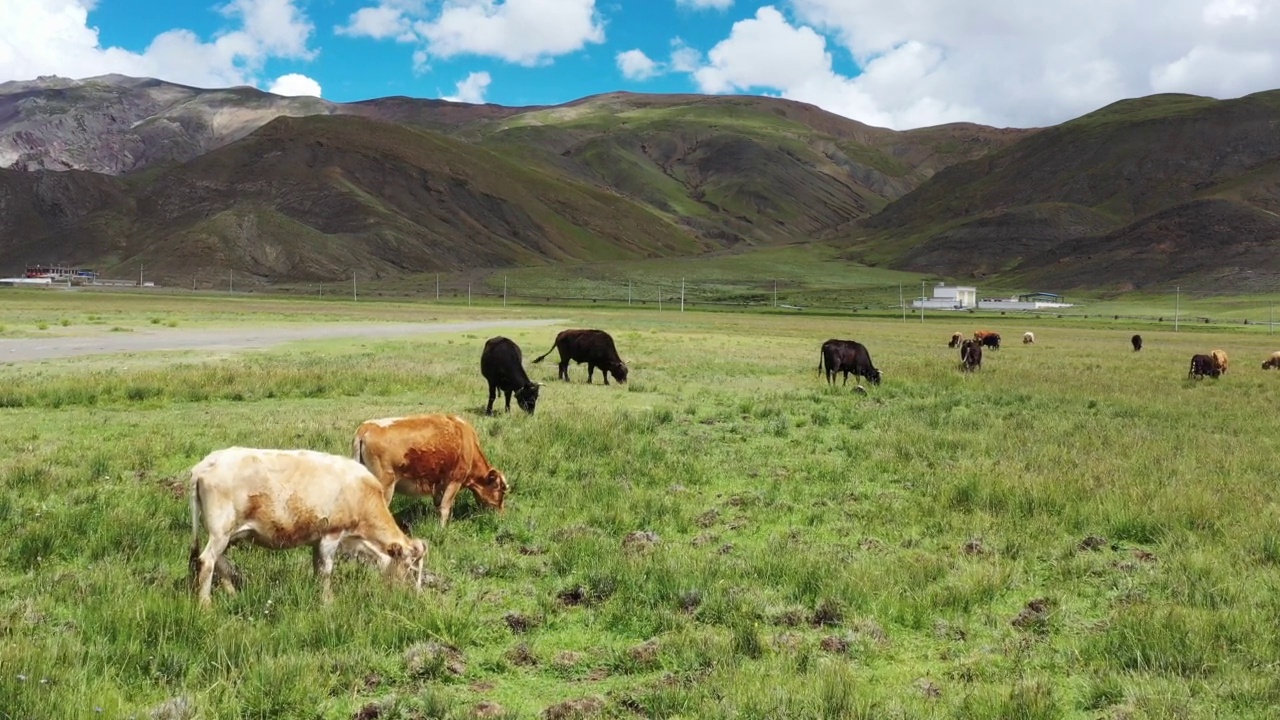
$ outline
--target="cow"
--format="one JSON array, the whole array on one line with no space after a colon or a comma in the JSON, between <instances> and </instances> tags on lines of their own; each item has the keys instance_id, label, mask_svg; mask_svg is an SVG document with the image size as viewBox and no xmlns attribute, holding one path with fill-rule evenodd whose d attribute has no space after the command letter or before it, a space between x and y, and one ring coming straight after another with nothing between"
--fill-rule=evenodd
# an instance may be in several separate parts
<instances>
[{"instance_id":1,"label":"cow","mask_svg":"<svg viewBox=\"0 0 1280 720\"><path fill-rule=\"evenodd\" d=\"M980 330L975 332L973 337L974 341L985 347L989 347L998 350L1000 346L1001 339L999 333L988 331L984 331Z\"/></svg>"},{"instance_id":2,"label":"cow","mask_svg":"<svg viewBox=\"0 0 1280 720\"><path fill-rule=\"evenodd\" d=\"M420 588L427 547L421 540L409 538L396 524L384 500L381 484L366 468L351 459L309 450L281 450L232 447L212 452L191 469L190 506L192 521L190 568L201 607L210 607L214 571L220 573L225 589L235 595L238 573L223 554L233 542L246 539L269 549L287 549L309 544L313 549L313 569L322 582L322 602L329 603L332 598L330 579L335 555L339 549L374 557L387 578L402 581L415 566ZM202 552L199 542L201 525L209 536Z\"/></svg>"},{"instance_id":3,"label":"cow","mask_svg":"<svg viewBox=\"0 0 1280 720\"><path fill-rule=\"evenodd\" d=\"M843 385L847 385L848 376L852 373L856 378L860 376L877 385L881 383L881 372L874 367L866 347L860 343L850 340L829 339L821 345L818 372L823 372L824 364L828 383L833 385L836 374L843 373Z\"/></svg>"},{"instance_id":4,"label":"cow","mask_svg":"<svg viewBox=\"0 0 1280 720\"><path fill-rule=\"evenodd\" d=\"M1188 379L1201 379L1206 375L1215 378L1219 377L1220 372L1216 363L1210 355L1196 354L1191 358Z\"/></svg>"},{"instance_id":5,"label":"cow","mask_svg":"<svg viewBox=\"0 0 1280 720\"><path fill-rule=\"evenodd\" d=\"M1023 338L1023 344L1034 344L1035 340L1034 333L1029 331L1024 333Z\"/></svg>"},{"instance_id":6,"label":"cow","mask_svg":"<svg viewBox=\"0 0 1280 720\"><path fill-rule=\"evenodd\" d=\"M1134 351L1136 352L1141 350L1143 345L1143 338L1138 334L1132 335L1131 341Z\"/></svg>"},{"instance_id":7,"label":"cow","mask_svg":"<svg viewBox=\"0 0 1280 720\"><path fill-rule=\"evenodd\" d=\"M353 457L370 470L379 482L388 506L395 492L414 497L431 495L438 508L441 528L447 526L456 496L464 488L470 489L477 501L503 512L509 486L504 474L492 466L483 453L476 430L461 416L441 414L424 414L404 417L367 420L358 427L353 442Z\"/></svg>"},{"instance_id":8,"label":"cow","mask_svg":"<svg viewBox=\"0 0 1280 720\"><path fill-rule=\"evenodd\" d=\"M980 369L982 360L982 347L980 343L967 339L962 342L960 349L961 370L968 372Z\"/></svg>"},{"instance_id":9,"label":"cow","mask_svg":"<svg viewBox=\"0 0 1280 720\"><path fill-rule=\"evenodd\" d=\"M488 383L489 389L488 405L485 413L491 416L498 389L502 390L505 396L505 410L510 413L511 397L514 392L519 408L530 414L534 413L541 385L530 380L522 366L522 354L518 345L507 337L497 336L486 341L481 356L481 373Z\"/></svg>"},{"instance_id":10,"label":"cow","mask_svg":"<svg viewBox=\"0 0 1280 720\"><path fill-rule=\"evenodd\" d=\"M1228 364L1228 358L1226 352L1220 349L1214 349L1210 354L1220 374L1224 374L1227 372Z\"/></svg>"},{"instance_id":11,"label":"cow","mask_svg":"<svg viewBox=\"0 0 1280 720\"><path fill-rule=\"evenodd\" d=\"M959 346L963 339L963 335L959 332L955 332L951 337L948 347L953 348Z\"/></svg>"},{"instance_id":12,"label":"cow","mask_svg":"<svg viewBox=\"0 0 1280 720\"><path fill-rule=\"evenodd\" d=\"M552 349L532 361L536 365L558 348L560 356L558 378L569 381L568 368L570 361L588 364L588 383L592 382L593 372L597 367L601 369L604 385L609 385L608 375L610 372L619 383L627 383L628 368L618 355L613 339L608 333L597 329L568 329L560 332L556 337Z\"/></svg>"},{"instance_id":13,"label":"cow","mask_svg":"<svg viewBox=\"0 0 1280 720\"><path fill-rule=\"evenodd\" d=\"M1280 368L1280 351L1272 353L1268 360L1264 361L1262 364L1262 369L1265 370L1272 368Z\"/></svg>"}]
</instances>

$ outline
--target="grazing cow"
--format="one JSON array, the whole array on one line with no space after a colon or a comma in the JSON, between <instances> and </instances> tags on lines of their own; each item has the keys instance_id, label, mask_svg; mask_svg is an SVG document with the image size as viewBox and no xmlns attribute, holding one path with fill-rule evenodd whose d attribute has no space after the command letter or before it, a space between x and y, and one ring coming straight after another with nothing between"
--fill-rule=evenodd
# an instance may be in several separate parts
<instances>
[{"instance_id":1,"label":"grazing cow","mask_svg":"<svg viewBox=\"0 0 1280 720\"><path fill-rule=\"evenodd\" d=\"M389 504L395 491L414 497L431 495L439 511L441 528L447 525L456 496L461 489L469 488L478 501L502 512L509 487L503 473L490 465L482 450L475 430L467 421L457 415L425 414L405 417L369 420L359 425L353 443L353 456L374 474L383 489L385 504Z\"/></svg>"},{"instance_id":2,"label":"grazing cow","mask_svg":"<svg viewBox=\"0 0 1280 720\"><path fill-rule=\"evenodd\" d=\"M967 339L962 342L960 349L961 367L962 371L970 372L980 369L982 360L982 346L977 342Z\"/></svg>"},{"instance_id":3,"label":"grazing cow","mask_svg":"<svg viewBox=\"0 0 1280 720\"><path fill-rule=\"evenodd\" d=\"M1141 350L1143 345L1143 340L1141 336L1137 334L1132 336L1131 341L1133 348L1135 352Z\"/></svg>"},{"instance_id":4,"label":"grazing cow","mask_svg":"<svg viewBox=\"0 0 1280 720\"><path fill-rule=\"evenodd\" d=\"M579 364L588 363L588 383L592 382L593 372L597 367L601 369L604 385L609 385L608 375L610 372L619 383L627 382L628 369L617 353L613 339L607 332L595 329L571 329L560 332L555 339L552 349L532 362L538 364L555 350L559 350L560 357L558 377L569 382L568 367L571 360Z\"/></svg>"},{"instance_id":5,"label":"grazing cow","mask_svg":"<svg viewBox=\"0 0 1280 720\"><path fill-rule=\"evenodd\" d=\"M951 337L948 347L954 348L958 346L963 341L963 335L959 332L955 332Z\"/></svg>"},{"instance_id":6,"label":"grazing cow","mask_svg":"<svg viewBox=\"0 0 1280 720\"><path fill-rule=\"evenodd\" d=\"M985 331L976 331L974 335L974 340L982 346L991 348L996 350L1000 349L1001 336L997 332Z\"/></svg>"},{"instance_id":7,"label":"grazing cow","mask_svg":"<svg viewBox=\"0 0 1280 720\"><path fill-rule=\"evenodd\" d=\"M1188 379L1201 379L1206 375L1215 378L1219 377L1220 372L1215 361L1210 355L1196 354L1191 358Z\"/></svg>"},{"instance_id":8,"label":"grazing cow","mask_svg":"<svg viewBox=\"0 0 1280 720\"><path fill-rule=\"evenodd\" d=\"M881 382L881 372L874 367L866 347L860 343L850 340L829 339L821 345L818 372L822 373L825 368L828 384L834 384L834 379L837 373L843 373L843 385L847 385L848 376L852 373L856 378L860 376L877 385Z\"/></svg>"},{"instance_id":9,"label":"grazing cow","mask_svg":"<svg viewBox=\"0 0 1280 720\"><path fill-rule=\"evenodd\" d=\"M1262 369L1280 368L1280 351L1272 353L1268 360L1264 361L1262 364Z\"/></svg>"},{"instance_id":10,"label":"grazing cow","mask_svg":"<svg viewBox=\"0 0 1280 720\"><path fill-rule=\"evenodd\" d=\"M486 341L481 355L481 373L488 382L489 390L488 404L486 414L492 415L497 390L501 389L505 393L505 411L510 412L511 397L514 392L519 407L530 414L534 413L541 385L530 380L522 366L522 354L518 345L507 337L497 336Z\"/></svg>"},{"instance_id":11,"label":"grazing cow","mask_svg":"<svg viewBox=\"0 0 1280 720\"><path fill-rule=\"evenodd\" d=\"M1023 338L1023 344L1034 344L1035 340L1034 333L1029 331L1024 333Z\"/></svg>"},{"instance_id":12,"label":"grazing cow","mask_svg":"<svg viewBox=\"0 0 1280 720\"><path fill-rule=\"evenodd\" d=\"M1227 354L1222 349L1214 349L1210 354L1220 374L1224 374L1227 372L1228 362Z\"/></svg>"},{"instance_id":13,"label":"grazing cow","mask_svg":"<svg viewBox=\"0 0 1280 720\"><path fill-rule=\"evenodd\" d=\"M210 606L215 567L229 593L236 591L231 579L239 576L224 554L230 544L245 538L270 550L312 545L314 571L322 582L322 600L327 603L332 599L330 579L335 554L341 549L373 556L387 577L403 581L408 571L416 567L420 587L426 547L421 540L407 538L392 518L377 479L364 467L351 459L308 450L276 450L233 447L212 452L191 469L190 505L193 535L189 561L202 607ZM202 524L209 536L202 552L199 548L199 534Z\"/></svg>"}]
</instances>

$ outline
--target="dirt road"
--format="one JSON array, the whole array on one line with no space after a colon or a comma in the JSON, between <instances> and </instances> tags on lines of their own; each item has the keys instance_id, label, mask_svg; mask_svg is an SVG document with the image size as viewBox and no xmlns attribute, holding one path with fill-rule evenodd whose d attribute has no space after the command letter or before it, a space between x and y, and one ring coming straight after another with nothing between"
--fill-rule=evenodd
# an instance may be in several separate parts
<instances>
[{"instance_id":1,"label":"dirt road","mask_svg":"<svg viewBox=\"0 0 1280 720\"><path fill-rule=\"evenodd\" d=\"M478 331L496 328L519 328L545 326L565 322L557 319L535 319L433 323L389 323L367 322L335 323L282 327L226 328L202 330L153 330L106 334L92 337L67 337L0 339L0 363L22 362L84 355L183 350L224 351L267 347L290 341L320 339L362 337L379 338L441 333Z\"/></svg>"}]
</instances>

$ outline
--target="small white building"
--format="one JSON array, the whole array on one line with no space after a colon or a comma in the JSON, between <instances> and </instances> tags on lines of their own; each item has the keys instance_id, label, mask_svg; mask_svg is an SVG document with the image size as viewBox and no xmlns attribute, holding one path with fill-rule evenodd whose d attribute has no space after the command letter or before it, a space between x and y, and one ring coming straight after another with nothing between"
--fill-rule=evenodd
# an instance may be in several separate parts
<instances>
[{"instance_id":1,"label":"small white building","mask_svg":"<svg viewBox=\"0 0 1280 720\"><path fill-rule=\"evenodd\" d=\"M943 283L939 283L933 288L933 298L916 298L911 305L915 308L958 310L973 308L977 306L977 287L957 286L948 286Z\"/></svg>"}]
</instances>

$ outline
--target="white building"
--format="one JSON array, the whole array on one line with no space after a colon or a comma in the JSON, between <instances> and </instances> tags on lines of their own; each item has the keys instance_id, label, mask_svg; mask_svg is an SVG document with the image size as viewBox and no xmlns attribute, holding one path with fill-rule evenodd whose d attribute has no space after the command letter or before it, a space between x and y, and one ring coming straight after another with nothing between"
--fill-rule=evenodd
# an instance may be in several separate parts
<instances>
[{"instance_id":1,"label":"white building","mask_svg":"<svg viewBox=\"0 0 1280 720\"><path fill-rule=\"evenodd\" d=\"M960 310L974 308L978 305L976 287L956 286L948 286L940 282L933 288L933 298L917 298L913 301L912 308Z\"/></svg>"}]
</instances>

